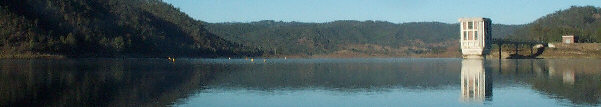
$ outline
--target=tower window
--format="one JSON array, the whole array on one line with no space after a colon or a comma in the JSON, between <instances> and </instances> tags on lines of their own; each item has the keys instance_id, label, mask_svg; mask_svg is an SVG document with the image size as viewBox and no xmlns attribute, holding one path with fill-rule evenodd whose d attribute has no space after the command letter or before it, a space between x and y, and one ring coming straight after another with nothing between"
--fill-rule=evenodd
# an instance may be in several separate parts
<instances>
[{"instance_id":1,"label":"tower window","mask_svg":"<svg viewBox=\"0 0 601 107\"><path fill-rule=\"evenodd\" d=\"M473 22L468 22L468 29L473 29Z\"/></svg>"},{"instance_id":2,"label":"tower window","mask_svg":"<svg viewBox=\"0 0 601 107\"><path fill-rule=\"evenodd\" d=\"M469 39L467 40L475 40L473 38L473 34L472 33L474 32L470 31L469 30L468 37Z\"/></svg>"},{"instance_id":3,"label":"tower window","mask_svg":"<svg viewBox=\"0 0 601 107\"><path fill-rule=\"evenodd\" d=\"M478 33L479 32L475 31L474 32L475 38L474 36L475 40L478 40Z\"/></svg>"}]
</instances>

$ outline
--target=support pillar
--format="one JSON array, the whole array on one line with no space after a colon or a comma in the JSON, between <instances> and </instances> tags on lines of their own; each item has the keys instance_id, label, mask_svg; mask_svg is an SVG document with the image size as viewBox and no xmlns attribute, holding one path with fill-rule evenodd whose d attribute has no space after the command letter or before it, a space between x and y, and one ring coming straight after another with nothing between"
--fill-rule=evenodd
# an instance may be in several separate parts
<instances>
[{"instance_id":1,"label":"support pillar","mask_svg":"<svg viewBox=\"0 0 601 107\"><path fill-rule=\"evenodd\" d=\"M497 45L499 46L499 51L498 49L499 53L499 59L502 59L502 44Z\"/></svg>"},{"instance_id":2,"label":"support pillar","mask_svg":"<svg viewBox=\"0 0 601 107\"><path fill-rule=\"evenodd\" d=\"M529 44L530 50L530 56L533 56L533 45L531 44Z\"/></svg>"},{"instance_id":3,"label":"support pillar","mask_svg":"<svg viewBox=\"0 0 601 107\"><path fill-rule=\"evenodd\" d=\"M514 50L516 51L514 51L516 55L518 55L518 51L519 53L518 48L518 44L513 44L514 46Z\"/></svg>"}]
</instances>

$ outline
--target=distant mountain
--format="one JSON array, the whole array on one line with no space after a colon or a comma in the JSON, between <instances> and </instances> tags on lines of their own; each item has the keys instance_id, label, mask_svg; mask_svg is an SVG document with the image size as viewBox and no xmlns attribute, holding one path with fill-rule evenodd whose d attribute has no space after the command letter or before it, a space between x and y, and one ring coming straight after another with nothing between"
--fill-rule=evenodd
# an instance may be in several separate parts
<instances>
[{"instance_id":1,"label":"distant mountain","mask_svg":"<svg viewBox=\"0 0 601 107\"><path fill-rule=\"evenodd\" d=\"M526 25L524 28L517 30L515 34L511 37L512 39L529 40L535 40L551 42L558 42L561 40L561 36L566 35L574 35L578 37L578 42L601 42L601 8L590 6L572 6L570 9L562 10L552 13L540 18L533 22Z\"/></svg>"},{"instance_id":2,"label":"distant mountain","mask_svg":"<svg viewBox=\"0 0 601 107\"><path fill-rule=\"evenodd\" d=\"M212 32L226 39L250 46L254 46L266 52L271 55L305 55L310 56L323 54L346 53L352 56L359 54L382 56L409 56L417 54L438 54L450 51L458 52L459 25L436 22L418 22L397 24L383 21L357 21L347 20L322 23L282 22L266 20L257 22L245 23L214 23L208 24L207 29ZM505 36L522 27L521 25L505 25L493 24L493 37L499 38Z\"/></svg>"},{"instance_id":3,"label":"distant mountain","mask_svg":"<svg viewBox=\"0 0 601 107\"><path fill-rule=\"evenodd\" d=\"M0 5L0 55L21 54L44 54L63 55L75 57L116 57L120 56L131 57L165 57L169 56L190 57L248 56L263 55L260 50L225 40L220 37L209 32L205 28L205 23L191 18L176 8L159 0L1 0Z\"/></svg>"}]
</instances>

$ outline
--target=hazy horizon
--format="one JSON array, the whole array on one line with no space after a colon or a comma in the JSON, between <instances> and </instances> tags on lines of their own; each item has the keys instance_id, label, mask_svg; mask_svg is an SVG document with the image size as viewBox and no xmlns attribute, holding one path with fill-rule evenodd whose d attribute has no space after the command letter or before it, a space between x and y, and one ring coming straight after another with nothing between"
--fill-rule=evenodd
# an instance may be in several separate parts
<instances>
[{"instance_id":1,"label":"hazy horizon","mask_svg":"<svg viewBox=\"0 0 601 107\"><path fill-rule=\"evenodd\" d=\"M289 1L267 0L257 0L253 1L243 0L231 0L227 1L219 0L164 0L164 2L171 4L195 19L211 23L234 22L254 22L264 20L269 20L289 22L300 22L317 23L330 22L340 20L351 20L364 21L368 20L381 21L386 21L394 23L421 22L432 22L457 23L457 19L461 17L484 17L491 18L495 24L500 24L517 25L529 23L541 17L559 10L564 10L573 6L590 6L601 7L601 1L595 0L544 0L522 1L517 0L501 1L483 1L469 0L447 1L426 0L422 1L405 1L383 0L374 1L366 0L351 0L343 2L332 0L293 0Z\"/></svg>"}]
</instances>

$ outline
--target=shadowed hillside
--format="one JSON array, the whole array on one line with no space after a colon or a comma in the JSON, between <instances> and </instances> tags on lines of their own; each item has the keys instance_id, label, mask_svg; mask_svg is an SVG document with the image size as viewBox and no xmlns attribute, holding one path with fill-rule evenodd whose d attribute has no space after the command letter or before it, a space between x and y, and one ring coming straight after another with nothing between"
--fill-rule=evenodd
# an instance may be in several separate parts
<instances>
[{"instance_id":1,"label":"shadowed hillside","mask_svg":"<svg viewBox=\"0 0 601 107\"><path fill-rule=\"evenodd\" d=\"M225 40L207 31L203 22L195 20L172 6L159 0L60 0L5 0L0 2L0 44L1 53L3 57L10 57L10 55L21 55L25 54L36 55L42 54L61 55L76 57L164 57L169 56L192 57L246 56L253 56L262 55L260 51Z\"/></svg>"}]
</instances>

